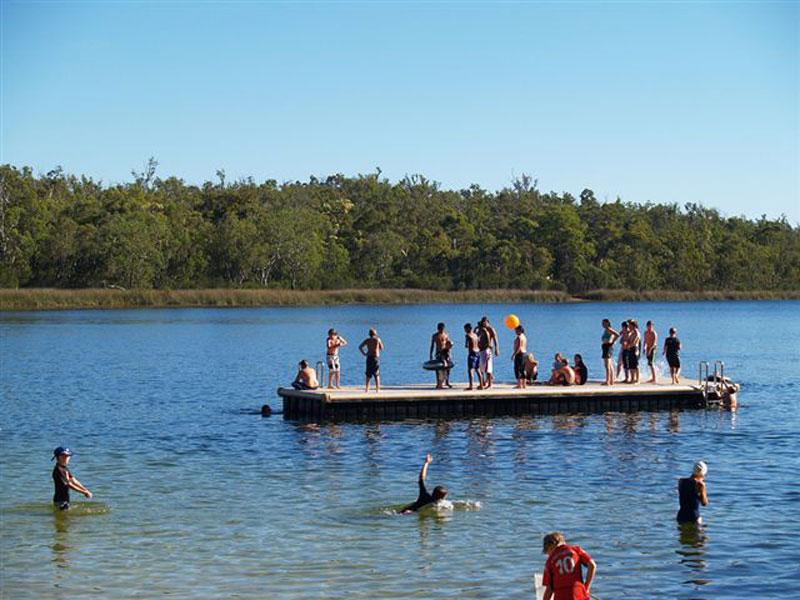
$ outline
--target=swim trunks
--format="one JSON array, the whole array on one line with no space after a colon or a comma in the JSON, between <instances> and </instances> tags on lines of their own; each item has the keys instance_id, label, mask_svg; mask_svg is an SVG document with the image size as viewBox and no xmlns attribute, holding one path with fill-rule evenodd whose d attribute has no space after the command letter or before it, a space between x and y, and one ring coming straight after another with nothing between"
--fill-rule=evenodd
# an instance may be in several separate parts
<instances>
[{"instance_id":1,"label":"swim trunks","mask_svg":"<svg viewBox=\"0 0 800 600\"><path fill-rule=\"evenodd\" d=\"M380 367L379 358L375 356L366 356L366 377L371 377L378 376Z\"/></svg>"},{"instance_id":2,"label":"swim trunks","mask_svg":"<svg viewBox=\"0 0 800 600\"><path fill-rule=\"evenodd\" d=\"M467 366L469 370L477 370L480 365L480 357L479 352L475 351L469 351L467 358Z\"/></svg>"},{"instance_id":3,"label":"swim trunks","mask_svg":"<svg viewBox=\"0 0 800 600\"><path fill-rule=\"evenodd\" d=\"M648 351L646 355L647 361L648 366L654 366L655 348L653 348Z\"/></svg>"},{"instance_id":4,"label":"swim trunks","mask_svg":"<svg viewBox=\"0 0 800 600\"><path fill-rule=\"evenodd\" d=\"M525 354L519 353L515 355L514 362L514 370L516 379L525 379L525 367L524 369L525 361Z\"/></svg>"},{"instance_id":5,"label":"swim trunks","mask_svg":"<svg viewBox=\"0 0 800 600\"><path fill-rule=\"evenodd\" d=\"M609 359L613 356L611 356L611 352L612 344L608 343L603 343L602 346L602 358L605 359Z\"/></svg>"},{"instance_id":6,"label":"swim trunks","mask_svg":"<svg viewBox=\"0 0 800 600\"><path fill-rule=\"evenodd\" d=\"M491 348L480 351L480 358L479 367L481 371L485 374L493 374L493 356Z\"/></svg>"},{"instance_id":7,"label":"swim trunks","mask_svg":"<svg viewBox=\"0 0 800 600\"><path fill-rule=\"evenodd\" d=\"M340 361L338 353L333 355L329 354L327 357L327 365L330 371L335 372L340 371Z\"/></svg>"},{"instance_id":8,"label":"swim trunks","mask_svg":"<svg viewBox=\"0 0 800 600\"><path fill-rule=\"evenodd\" d=\"M639 361L639 354L638 349L634 347L628 350L628 369L631 370L638 369Z\"/></svg>"}]
</instances>

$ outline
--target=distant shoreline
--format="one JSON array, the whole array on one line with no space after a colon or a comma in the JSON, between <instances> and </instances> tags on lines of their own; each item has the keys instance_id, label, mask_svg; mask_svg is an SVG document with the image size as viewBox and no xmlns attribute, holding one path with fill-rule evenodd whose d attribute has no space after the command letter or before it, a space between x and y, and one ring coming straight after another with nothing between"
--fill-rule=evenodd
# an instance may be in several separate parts
<instances>
[{"instance_id":1,"label":"distant shoreline","mask_svg":"<svg viewBox=\"0 0 800 600\"><path fill-rule=\"evenodd\" d=\"M383 304L390 305L413 304L509 304L520 303L543 304L589 302L625 302L759 300L800 300L800 290L756 291L707 291L701 292L671 291L596 290L574 296L565 292L501 289L489 290L443 291L416 289L354 289L332 290L239 289L153 290L79 289L30 288L26 289L0 289L0 311L149 308L192 307L319 306L353 304Z\"/></svg>"}]
</instances>

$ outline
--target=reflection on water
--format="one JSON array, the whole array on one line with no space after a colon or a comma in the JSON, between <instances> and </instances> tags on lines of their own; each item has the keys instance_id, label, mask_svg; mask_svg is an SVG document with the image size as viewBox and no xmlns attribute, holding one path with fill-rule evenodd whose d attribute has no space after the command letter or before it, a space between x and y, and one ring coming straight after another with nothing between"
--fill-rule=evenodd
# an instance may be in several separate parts
<instances>
[{"instance_id":1,"label":"reflection on water","mask_svg":"<svg viewBox=\"0 0 800 600\"><path fill-rule=\"evenodd\" d=\"M689 578L685 583L696 585L708 585L710 581L707 576L706 548L709 538L703 525L694 523L683 523L678 525L680 547L675 552L680 556L679 563L687 569Z\"/></svg>"}]
</instances>

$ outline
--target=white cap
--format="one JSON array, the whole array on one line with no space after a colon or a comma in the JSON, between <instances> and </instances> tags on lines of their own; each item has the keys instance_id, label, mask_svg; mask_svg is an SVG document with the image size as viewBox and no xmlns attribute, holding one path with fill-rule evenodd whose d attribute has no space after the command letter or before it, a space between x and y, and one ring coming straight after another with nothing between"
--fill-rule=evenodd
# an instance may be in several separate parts
<instances>
[{"instance_id":1,"label":"white cap","mask_svg":"<svg viewBox=\"0 0 800 600\"><path fill-rule=\"evenodd\" d=\"M708 468L707 464L703 461L699 461L694 464L693 472L704 476L707 474Z\"/></svg>"}]
</instances>

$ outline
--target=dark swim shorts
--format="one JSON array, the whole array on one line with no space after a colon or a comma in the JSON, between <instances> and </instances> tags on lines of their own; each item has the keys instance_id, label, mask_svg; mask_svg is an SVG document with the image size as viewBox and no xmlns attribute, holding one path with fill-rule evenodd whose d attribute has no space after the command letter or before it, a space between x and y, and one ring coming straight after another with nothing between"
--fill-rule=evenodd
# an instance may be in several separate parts
<instances>
[{"instance_id":1,"label":"dark swim shorts","mask_svg":"<svg viewBox=\"0 0 800 600\"><path fill-rule=\"evenodd\" d=\"M647 364L652 367L654 365L655 349L651 349L646 355L647 359Z\"/></svg>"},{"instance_id":2,"label":"dark swim shorts","mask_svg":"<svg viewBox=\"0 0 800 600\"><path fill-rule=\"evenodd\" d=\"M366 361L366 377L378 376L380 367L379 362L379 358L374 356L367 356Z\"/></svg>"},{"instance_id":3,"label":"dark swim shorts","mask_svg":"<svg viewBox=\"0 0 800 600\"><path fill-rule=\"evenodd\" d=\"M474 351L469 351L467 358L467 366L469 370L478 370L480 361L480 356L478 352Z\"/></svg>"},{"instance_id":4,"label":"dark swim shorts","mask_svg":"<svg viewBox=\"0 0 800 600\"><path fill-rule=\"evenodd\" d=\"M602 358L605 359L609 359L613 356L611 356L611 351L612 345L609 343L603 343L602 346Z\"/></svg>"},{"instance_id":5,"label":"dark swim shorts","mask_svg":"<svg viewBox=\"0 0 800 600\"><path fill-rule=\"evenodd\" d=\"M668 365L672 368L680 368L681 365L680 360L678 355L669 354L668 353L666 357L667 359Z\"/></svg>"},{"instance_id":6,"label":"dark swim shorts","mask_svg":"<svg viewBox=\"0 0 800 600\"><path fill-rule=\"evenodd\" d=\"M60 502L56 503L56 507L60 510L62 511L70 509L70 502L68 501L62 501L64 502Z\"/></svg>"},{"instance_id":7,"label":"dark swim shorts","mask_svg":"<svg viewBox=\"0 0 800 600\"><path fill-rule=\"evenodd\" d=\"M632 348L628 350L628 369L632 370L634 369L638 369L639 363L639 354L637 348Z\"/></svg>"}]
</instances>

